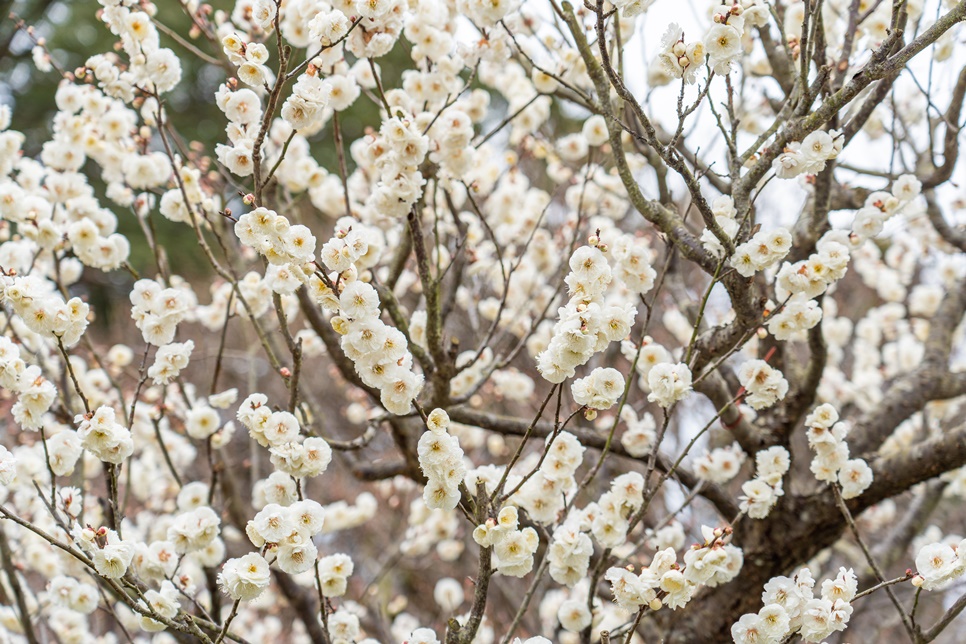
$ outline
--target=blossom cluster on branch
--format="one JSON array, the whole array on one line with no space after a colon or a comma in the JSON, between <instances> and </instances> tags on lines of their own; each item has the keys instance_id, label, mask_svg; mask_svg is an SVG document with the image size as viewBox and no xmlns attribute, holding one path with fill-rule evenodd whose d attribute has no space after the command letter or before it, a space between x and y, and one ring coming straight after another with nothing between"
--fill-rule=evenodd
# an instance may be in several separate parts
<instances>
[{"instance_id":1,"label":"blossom cluster on branch","mask_svg":"<svg viewBox=\"0 0 966 644\"><path fill-rule=\"evenodd\" d=\"M700 5L692 25L656 0L328 0L239 0L222 9L197 1L100 0L96 16L114 40L109 52L84 52L71 72L35 28L18 24L38 72L59 75L49 141L34 141L15 130L16 110L0 104L0 487L0 640L15 642L292 642L437 644L647 642L821 642L850 626L932 642L966 606L966 598L932 601L966 574L966 541L934 510L949 497L966 497L966 232L958 153L966 80L961 39L966 0L867 3L838 0L717 0ZM190 57L218 79L206 96L222 119L212 140L186 141L179 105ZM175 243L200 256L203 271L178 266ZM192 24L184 35L164 22L172 7ZM885 609L861 600L873 592L888 598Z\"/></svg>"}]
</instances>

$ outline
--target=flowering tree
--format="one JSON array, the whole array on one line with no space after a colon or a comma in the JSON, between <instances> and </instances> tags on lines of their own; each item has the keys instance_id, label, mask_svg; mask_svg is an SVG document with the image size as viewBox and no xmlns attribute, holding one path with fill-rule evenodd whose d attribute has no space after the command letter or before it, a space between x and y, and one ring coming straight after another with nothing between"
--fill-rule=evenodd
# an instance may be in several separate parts
<instances>
[{"instance_id":1,"label":"flowering tree","mask_svg":"<svg viewBox=\"0 0 966 644\"><path fill-rule=\"evenodd\" d=\"M5 413L0 458L0 622L4 641L401 642L743 642L834 641L847 626L917 643L934 641L966 605L956 583L966 572L966 544L952 534L961 517L935 509L966 492L965 370L966 240L957 165L966 73L956 39L966 2L758 1L703 3L692 25L649 0L606 2L479 0L241 0L225 11L183 0L190 33L168 28L149 0L100 0L99 19L117 40L112 52L84 52L83 65L70 72L26 24L38 72L61 75L50 141L29 141L11 127L17 111L0 106L1 387ZM193 117L170 108L187 56L216 71L224 134L214 141L185 141L178 128ZM91 277L106 274L128 299L113 318L91 306ZM191 275L169 262L170 243L189 245L211 269ZM364 106L377 116L354 141L344 123ZM382 72L392 56L410 61L401 75Z\"/></svg>"}]
</instances>

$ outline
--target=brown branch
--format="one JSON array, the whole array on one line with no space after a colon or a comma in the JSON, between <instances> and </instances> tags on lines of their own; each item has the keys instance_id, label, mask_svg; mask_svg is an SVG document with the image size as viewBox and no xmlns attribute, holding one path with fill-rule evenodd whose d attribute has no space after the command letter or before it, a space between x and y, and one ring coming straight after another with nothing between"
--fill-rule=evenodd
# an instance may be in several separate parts
<instances>
[{"instance_id":1,"label":"brown branch","mask_svg":"<svg viewBox=\"0 0 966 644\"><path fill-rule=\"evenodd\" d=\"M951 470L966 464L966 423L954 429L945 431L941 436L923 441L889 457L879 457L870 464L874 475L872 485L856 500L856 505L862 508L868 507L884 499L892 497L921 482L935 478Z\"/></svg>"},{"instance_id":2,"label":"brown branch","mask_svg":"<svg viewBox=\"0 0 966 644\"><path fill-rule=\"evenodd\" d=\"M918 640L917 644L921 643L924 644L935 640L938 636L966 607L966 594L962 594L957 600L946 612L938 622L926 632L922 634Z\"/></svg>"},{"instance_id":3,"label":"brown branch","mask_svg":"<svg viewBox=\"0 0 966 644\"><path fill-rule=\"evenodd\" d=\"M849 440L853 454L869 453L877 449L899 424L921 409L930 401L950 398L966 393L961 386L962 376L949 373L948 364L955 330L963 319L966 308L966 283L961 281L951 287L931 321L923 359L918 367L893 381L884 393L881 403L858 420Z\"/></svg>"},{"instance_id":4,"label":"brown branch","mask_svg":"<svg viewBox=\"0 0 966 644\"><path fill-rule=\"evenodd\" d=\"M330 640L328 633L323 628L318 616L321 610L325 610L324 605L320 608L317 601L309 590L301 586L289 575L278 570L271 571L283 595L302 621L311 640L318 643L327 644Z\"/></svg>"},{"instance_id":5,"label":"brown branch","mask_svg":"<svg viewBox=\"0 0 966 644\"><path fill-rule=\"evenodd\" d=\"M908 634L915 642L915 630L909 616L906 613L884 575L881 568L863 539L843 497L837 485L832 485L832 489L838 506L854 538L864 555L869 566L873 571L879 583L885 590L891 602L895 607Z\"/></svg>"},{"instance_id":6,"label":"brown branch","mask_svg":"<svg viewBox=\"0 0 966 644\"><path fill-rule=\"evenodd\" d=\"M959 125L963 104L966 97L966 67L964 67L959 74L947 111L942 117L945 127L943 154L943 163L939 166L929 175L922 180L923 188L927 189L935 187L948 181L951 177L958 158L959 146L959 136L961 129Z\"/></svg>"},{"instance_id":7,"label":"brown branch","mask_svg":"<svg viewBox=\"0 0 966 644\"><path fill-rule=\"evenodd\" d=\"M527 420L478 411L463 407L454 407L447 410L453 421L478 427L506 435L524 436L530 424ZM738 514L738 507L731 495L717 486L705 483L702 487L700 494L713 505L721 515L729 520ZM584 446L602 451L606 443L606 437L592 430L572 426L568 431L576 436ZM693 473L678 467L674 470L675 478L684 486L693 489L701 482ZM545 438L554 432L553 422L538 422L533 426L532 437ZM645 462L646 457L635 457L629 454L619 442L615 442L610 445L610 451L616 455L641 462ZM665 473L673 466L670 460L666 455L658 455L656 468Z\"/></svg>"},{"instance_id":8,"label":"brown branch","mask_svg":"<svg viewBox=\"0 0 966 644\"><path fill-rule=\"evenodd\" d=\"M622 138L622 128L617 124L615 115L609 101L610 87L606 74L593 54L569 2L564 2L562 6L565 19L574 38L580 53L598 93L599 109L605 118L615 164L630 201L638 212L667 236L681 252L683 256L699 265L709 274L713 273L717 263L688 229L679 214L654 201L648 200L643 194L627 163ZM648 132L649 120L640 113L646 134L645 138L653 141L656 134Z\"/></svg>"},{"instance_id":9,"label":"brown branch","mask_svg":"<svg viewBox=\"0 0 966 644\"><path fill-rule=\"evenodd\" d=\"M34 632L31 617L27 605L25 596L18 577L16 568L14 564L13 553L6 535L0 524L0 561L14 595L21 624L23 628L23 633L29 644L39 644Z\"/></svg>"},{"instance_id":10,"label":"brown branch","mask_svg":"<svg viewBox=\"0 0 966 644\"><path fill-rule=\"evenodd\" d=\"M694 384L694 390L708 398L717 409L723 409L720 418L721 424L730 432L746 454L752 455L767 445L767 438L758 427L754 425L744 416L739 407L733 405L724 407L736 397L729 389L728 383L717 369L702 380Z\"/></svg>"},{"instance_id":11,"label":"brown branch","mask_svg":"<svg viewBox=\"0 0 966 644\"><path fill-rule=\"evenodd\" d=\"M911 42L890 55L897 43L902 41L906 11L900 12L902 20L892 30L891 34L872 54L866 65L842 88L824 100L822 104L809 115L796 119L784 126L773 143L763 152L752 168L736 183L735 190L736 195L748 194L770 169L772 161L780 155L787 142L800 140L810 133L820 128L837 115L840 110L852 102L863 90L874 82L898 73L910 60L936 41L941 36L966 18L966 0L962 0Z\"/></svg>"},{"instance_id":12,"label":"brown branch","mask_svg":"<svg viewBox=\"0 0 966 644\"><path fill-rule=\"evenodd\" d=\"M304 286L297 291L301 309L311 327L322 340L326 347L327 353L345 380L367 392L374 401L380 401L380 395L379 391L365 384L358 375L352 362L345 354L341 347L340 336L332 327L329 321L325 319L319 307L312 299Z\"/></svg>"},{"instance_id":13,"label":"brown branch","mask_svg":"<svg viewBox=\"0 0 966 644\"><path fill-rule=\"evenodd\" d=\"M919 494L912 500L903 516L885 538L878 541L872 548L872 553L886 570L904 556L911 542L921 531L930 516L938 506L948 483L941 480L934 480L927 483ZM874 576L869 573L860 577L858 581L858 587L865 587L875 582Z\"/></svg>"},{"instance_id":14,"label":"brown branch","mask_svg":"<svg viewBox=\"0 0 966 644\"><path fill-rule=\"evenodd\" d=\"M924 192L927 204L926 213L930 222L942 239L964 252L966 252L966 226L962 226L952 227L944 218L941 208L935 199L932 189Z\"/></svg>"}]
</instances>

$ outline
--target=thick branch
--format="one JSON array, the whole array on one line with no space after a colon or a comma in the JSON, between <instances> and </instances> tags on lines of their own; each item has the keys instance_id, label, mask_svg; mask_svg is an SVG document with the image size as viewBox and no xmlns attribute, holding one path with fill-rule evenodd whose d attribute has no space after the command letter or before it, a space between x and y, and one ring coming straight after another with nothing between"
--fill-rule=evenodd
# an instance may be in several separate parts
<instances>
[{"instance_id":1,"label":"thick branch","mask_svg":"<svg viewBox=\"0 0 966 644\"><path fill-rule=\"evenodd\" d=\"M853 454L864 454L876 450L898 425L921 409L930 401L950 398L965 393L958 384L962 378L959 374L949 374L948 362L955 330L962 320L966 309L966 284L959 282L950 289L930 323L929 336L925 344L925 352L921 364L909 373L898 377L885 392L879 406L863 415L858 421L848 440Z\"/></svg>"},{"instance_id":2,"label":"thick branch","mask_svg":"<svg viewBox=\"0 0 966 644\"><path fill-rule=\"evenodd\" d=\"M863 508L902 492L919 483L937 477L946 472L966 464L966 423L952 430L948 430L941 436L926 440L889 457L880 457L871 463L874 475L873 483L858 500Z\"/></svg>"}]
</instances>

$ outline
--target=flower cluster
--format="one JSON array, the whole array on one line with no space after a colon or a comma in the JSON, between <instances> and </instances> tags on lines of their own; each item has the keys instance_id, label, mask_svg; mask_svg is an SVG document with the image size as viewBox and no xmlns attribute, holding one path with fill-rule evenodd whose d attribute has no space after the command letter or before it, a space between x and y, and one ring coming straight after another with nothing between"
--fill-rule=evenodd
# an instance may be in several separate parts
<instances>
[{"instance_id":1,"label":"flower cluster","mask_svg":"<svg viewBox=\"0 0 966 644\"><path fill-rule=\"evenodd\" d=\"M623 340L620 345L622 355L632 364L636 363L636 371L639 375L638 386L645 391L649 389L648 380L649 374L652 368L659 364L672 362L672 355L669 350L650 336L644 336L639 345L629 340Z\"/></svg>"},{"instance_id":2,"label":"flower cluster","mask_svg":"<svg viewBox=\"0 0 966 644\"><path fill-rule=\"evenodd\" d=\"M209 507L203 505L183 512L174 518L167 531L167 541L171 543L176 553L181 554L202 550L209 546L219 536L220 517Z\"/></svg>"},{"instance_id":3,"label":"flower cluster","mask_svg":"<svg viewBox=\"0 0 966 644\"><path fill-rule=\"evenodd\" d=\"M481 548L493 548L493 561L496 571L506 576L522 577L531 571L534 562L533 558L541 541L535 529L530 526L519 530L517 509L513 506L506 506L500 510L496 519L490 519L473 530L473 539Z\"/></svg>"},{"instance_id":4,"label":"flower cluster","mask_svg":"<svg viewBox=\"0 0 966 644\"><path fill-rule=\"evenodd\" d=\"M246 532L254 547L267 549L275 555L274 563L283 571L293 575L312 569L318 557L318 551L312 539L322 531L325 515L322 506L313 500L305 499L284 507L275 503L264 506L246 526Z\"/></svg>"},{"instance_id":5,"label":"flower cluster","mask_svg":"<svg viewBox=\"0 0 966 644\"><path fill-rule=\"evenodd\" d=\"M915 559L917 575L913 580L913 584L927 591L941 590L947 587L966 573L966 550L963 543L953 544L938 542L924 545L919 550Z\"/></svg>"},{"instance_id":6,"label":"flower cluster","mask_svg":"<svg viewBox=\"0 0 966 644\"><path fill-rule=\"evenodd\" d=\"M317 566L321 582L323 596L329 597L340 597L346 593L348 580L354 570L354 562L347 554L338 553L322 557L319 561Z\"/></svg>"},{"instance_id":7,"label":"flower cluster","mask_svg":"<svg viewBox=\"0 0 966 644\"><path fill-rule=\"evenodd\" d=\"M148 375L156 385L166 385L176 378L189 363L191 354L194 348L194 341L188 340L183 343L171 343L162 345L155 354L154 363L148 370Z\"/></svg>"},{"instance_id":8,"label":"flower cluster","mask_svg":"<svg viewBox=\"0 0 966 644\"><path fill-rule=\"evenodd\" d=\"M416 557L427 554L435 548L436 555L443 561L452 561L458 558L464 550L463 541L457 538L459 531L459 523L455 513L445 510L427 508L420 495L411 502L407 520L407 528L400 545L400 550L408 556Z\"/></svg>"},{"instance_id":9,"label":"flower cluster","mask_svg":"<svg viewBox=\"0 0 966 644\"><path fill-rule=\"evenodd\" d=\"M319 476L325 472L332 459L332 449L323 437L314 436L304 437L299 436L296 440L270 446L271 460L276 470L297 479L314 477Z\"/></svg>"},{"instance_id":10,"label":"flower cluster","mask_svg":"<svg viewBox=\"0 0 966 644\"><path fill-rule=\"evenodd\" d=\"M118 38L121 46L130 60L130 67L125 71L116 69L111 73L103 73L96 76L100 82L118 89L125 88L123 94L133 96L133 87L145 87L157 94L169 92L179 83L182 73L180 59L172 50L160 46L158 32L148 13L131 9L120 2L104 2L104 10L100 13L101 18ZM94 65L87 66L97 69Z\"/></svg>"},{"instance_id":11,"label":"flower cluster","mask_svg":"<svg viewBox=\"0 0 966 644\"><path fill-rule=\"evenodd\" d=\"M5 336L0 338L0 387L17 394L18 399L11 410L14 419L24 430L35 431L41 428L45 416L53 404L57 396L57 390L53 383L45 378L40 367L35 365L28 365L21 357L20 348Z\"/></svg>"},{"instance_id":12,"label":"flower cluster","mask_svg":"<svg viewBox=\"0 0 966 644\"><path fill-rule=\"evenodd\" d=\"M356 497L355 501L351 504L344 500L335 501L325 506L326 520L322 532L326 534L357 527L365 523L374 517L378 509L378 504L376 499L371 493L363 492Z\"/></svg>"},{"instance_id":13,"label":"flower cluster","mask_svg":"<svg viewBox=\"0 0 966 644\"><path fill-rule=\"evenodd\" d=\"M593 410L606 410L613 406L624 393L624 376L615 368L596 368L587 377L575 380L572 384L571 388L575 403Z\"/></svg>"},{"instance_id":14,"label":"flower cluster","mask_svg":"<svg viewBox=\"0 0 966 644\"><path fill-rule=\"evenodd\" d=\"M101 234L101 230L93 220L84 218L69 224L66 230L66 235L71 245L71 249L77 257L84 265L105 270L112 270L120 267L128 258L130 250L130 243L126 237L115 232L111 232L105 236ZM52 219L45 222L39 222L42 233L50 234L56 232L56 228L49 229L54 223Z\"/></svg>"},{"instance_id":15,"label":"flower cluster","mask_svg":"<svg viewBox=\"0 0 966 644\"><path fill-rule=\"evenodd\" d=\"M124 576L132 562L135 552L135 547L132 542L121 539L117 532L105 527L101 527L96 530L90 526L82 528L76 523L72 535L75 544L82 550L89 555L98 574L109 579L118 579Z\"/></svg>"},{"instance_id":16,"label":"flower cluster","mask_svg":"<svg viewBox=\"0 0 966 644\"><path fill-rule=\"evenodd\" d=\"M567 304L558 310L558 320L553 328L552 337L546 349L537 356L537 367L543 377L550 382L559 383L574 376L576 368L584 364L596 353L603 350L610 342L622 340L627 334L636 316L636 309L604 305L603 298L605 291L612 280L612 270L599 244L578 247L570 258L569 264L571 271L565 279L571 296Z\"/></svg>"},{"instance_id":17,"label":"flower cluster","mask_svg":"<svg viewBox=\"0 0 966 644\"><path fill-rule=\"evenodd\" d=\"M686 566L684 570L686 580L695 585L703 584L712 587L727 583L736 577L742 568L744 560L742 550L730 543L730 528L713 529L708 526L702 526L701 531L705 542L693 545L684 554L683 559Z\"/></svg>"},{"instance_id":18,"label":"flower cluster","mask_svg":"<svg viewBox=\"0 0 966 644\"><path fill-rule=\"evenodd\" d=\"M384 121L377 136L371 136L361 154L365 156L365 165L373 167L380 178L367 201L367 205L384 217L399 218L405 216L421 194L425 179L419 169L429 149L429 141L412 118L397 116Z\"/></svg>"},{"instance_id":19,"label":"flower cluster","mask_svg":"<svg viewBox=\"0 0 966 644\"><path fill-rule=\"evenodd\" d=\"M595 540L604 548L613 548L625 543L630 527L630 519L644 503L644 479L638 472L627 472L615 478L612 482L609 490L602 495L596 503L589 504L584 510L590 521L590 530Z\"/></svg>"},{"instance_id":20,"label":"flower cluster","mask_svg":"<svg viewBox=\"0 0 966 644\"><path fill-rule=\"evenodd\" d=\"M643 295L651 291L654 285L657 274L652 265L654 252L643 238L635 237L631 235L624 234L618 236L609 252L613 266L613 273L624 286L635 294Z\"/></svg>"},{"instance_id":21,"label":"flower cluster","mask_svg":"<svg viewBox=\"0 0 966 644\"><path fill-rule=\"evenodd\" d=\"M46 591L46 596L51 602L77 612L85 614L93 613L98 606L99 598L97 587L91 584L80 582L72 577L59 575L49 580Z\"/></svg>"},{"instance_id":22,"label":"flower cluster","mask_svg":"<svg viewBox=\"0 0 966 644\"><path fill-rule=\"evenodd\" d=\"M281 115L292 128L304 135L310 135L321 129L331 115L331 111L326 109L335 93L334 77L324 79L319 75L302 75L294 85L292 93L286 100L282 107ZM350 86L354 89L350 102L359 95L359 88L354 84Z\"/></svg>"},{"instance_id":23,"label":"flower cluster","mask_svg":"<svg viewBox=\"0 0 966 644\"><path fill-rule=\"evenodd\" d=\"M703 41L708 58L708 63L716 74L728 74L742 56L742 38L745 33L746 24L751 27L765 26L769 20L768 11L753 1L747 2L735 2L730 5L723 3L716 6L712 15L713 23L706 34Z\"/></svg>"},{"instance_id":24,"label":"flower cluster","mask_svg":"<svg viewBox=\"0 0 966 644\"><path fill-rule=\"evenodd\" d=\"M251 175L254 171L254 147L261 123L262 110L260 98L253 90L245 88L232 91L227 84L221 87L215 97L216 103L228 119L227 134L231 145L218 144L215 149L217 160L234 174L242 177Z\"/></svg>"},{"instance_id":25,"label":"flower cluster","mask_svg":"<svg viewBox=\"0 0 966 644\"><path fill-rule=\"evenodd\" d=\"M771 510L783 494L783 479L790 466L790 454L783 446L774 446L756 453L756 476L742 485L742 493L740 509L754 519L762 519L768 516Z\"/></svg>"},{"instance_id":26,"label":"flower cluster","mask_svg":"<svg viewBox=\"0 0 966 644\"><path fill-rule=\"evenodd\" d=\"M444 172L455 177L463 176L470 170L474 157L471 144L474 133L473 120L467 112L457 109L447 110L445 117L438 120L429 131L433 149L429 156L430 160L439 164Z\"/></svg>"},{"instance_id":27,"label":"flower cluster","mask_svg":"<svg viewBox=\"0 0 966 644\"><path fill-rule=\"evenodd\" d=\"M686 364L682 363L673 364L669 362L662 362L655 365L648 371L647 382L649 390L648 401L655 402L665 408L669 408L678 401L686 397L692 389L692 373Z\"/></svg>"},{"instance_id":28,"label":"flower cluster","mask_svg":"<svg viewBox=\"0 0 966 644\"><path fill-rule=\"evenodd\" d=\"M848 267L851 241L843 232L833 230L822 236L816 244L816 251L806 259L793 263L785 262L776 275L776 295L783 303L779 311L769 317L767 324L768 331L779 340L786 340L798 337L802 332L812 328L822 319L822 310L813 299L826 291L830 285L844 277Z\"/></svg>"},{"instance_id":29,"label":"flower cluster","mask_svg":"<svg viewBox=\"0 0 966 644\"><path fill-rule=\"evenodd\" d=\"M215 565L221 564L225 552L223 543L218 536L211 539L206 548L193 551L189 556L182 557L177 551L175 545L166 539L153 541L149 544L144 542L135 543L135 552L132 562L133 568L137 575L146 581L153 583L161 583L166 579L171 578L179 568L188 569L193 559ZM187 510L185 506L180 507Z\"/></svg>"},{"instance_id":30,"label":"flower cluster","mask_svg":"<svg viewBox=\"0 0 966 644\"><path fill-rule=\"evenodd\" d=\"M776 157L772 165L777 176L784 179L793 178L801 174L815 174L824 170L827 160L836 158L841 151L844 141L844 136L840 133L817 130L807 135L801 142L790 143L781 154Z\"/></svg>"},{"instance_id":31,"label":"flower cluster","mask_svg":"<svg viewBox=\"0 0 966 644\"><path fill-rule=\"evenodd\" d=\"M759 231L749 240L737 246L734 254L730 259L730 263L738 273L746 277L750 277L783 259L791 248L791 235L786 228L778 228L769 232Z\"/></svg>"},{"instance_id":32,"label":"flower cluster","mask_svg":"<svg viewBox=\"0 0 966 644\"><path fill-rule=\"evenodd\" d=\"M905 174L899 176L893 183L891 192L879 191L873 191L866 198L862 208L856 211L852 224L852 232L860 241L875 237L881 233L887 221L905 209L917 199L921 193L922 183L913 175Z\"/></svg>"},{"instance_id":33,"label":"flower cluster","mask_svg":"<svg viewBox=\"0 0 966 644\"><path fill-rule=\"evenodd\" d=\"M88 323L89 305L77 297L71 298L65 302L52 282L32 274L21 277L0 277L0 284L3 288L3 301L10 305L29 330L35 333L58 338L67 348L75 345L87 329Z\"/></svg>"},{"instance_id":34,"label":"flower cluster","mask_svg":"<svg viewBox=\"0 0 966 644\"><path fill-rule=\"evenodd\" d=\"M712 200L710 207L716 223L719 228L729 239L733 239L738 232L740 224L737 218L737 211L735 207L733 198L729 195L721 195ZM724 257L726 251L721 242L711 229L705 228L702 232L700 240L704 248L718 258ZM736 257L732 257L732 262L736 261Z\"/></svg>"},{"instance_id":35,"label":"flower cluster","mask_svg":"<svg viewBox=\"0 0 966 644\"><path fill-rule=\"evenodd\" d=\"M130 431L116 421L115 412L112 407L102 406L92 413L83 415L78 415L74 420L79 423L77 434L83 448L101 460L107 463L118 464L127 459L134 451L134 443Z\"/></svg>"},{"instance_id":36,"label":"flower cluster","mask_svg":"<svg viewBox=\"0 0 966 644\"><path fill-rule=\"evenodd\" d=\"M555 530L547 553L550 575L553 580L569 587L573 587L586 576L593 551L593 544L587 533L587 523L576 518L563 523Z\"/></svg>"},{"instance_id":37,"label":"flower cluster","mask_svg":"<svg viewBox=\"0 0 966 644\"><path fill-rule=\"evenodd\" d=\"M853 612L851 602L857 594L857 579L852 569L840 568L835 578L823 580L820 597L814 597L815 581L808 568L801 568L793 578L781 576L771 579L764 587L762 598L764 606L757 614L746 614L732 626L731 633L736 644L775 643L783 641L788 635L796 633L806 642L822 642L834 633L845 629Z\"/></svg>"},{"instance_id":38,"label":"flower cluster","mask_svg":"<svg viewBox=\"0 0 966 644\"><path fill-rule=\"evenodd\" d=\"M857 497L869 487L873 480L873 471L865 460L858 458L849 460L849 448L845 440L849 427L843 422L839 422L838 412L832 405L825 403L815 408L805 420L809 445L815 453L811 466L811 470L818 480L839 484L843 498L847 499Z\"/></svg>"},{"instance_id":39,"label":"flower cluster","mask_svg":"<svg viewBox=\"0 0 966 644\"><path fill-rule=\"evenodd\" d=\"M331 448L323 438L314 436L306 437L302 435L300 423L294 414L287 411L272 411L264 394L256 393L249 396L242 403L237 412L237 418L249 431L251 438L271 451L271 461L279 473L283 473L297 479L318 476L325 472L332 458ZM217 423L209 423L209 429L212 425L217 430Z\"/></svg>"},{"instance_id":40,"label":"flower cluster","mask_svg":"<svg viewBox=\"0 0 966 644\"><path fill-rule=\"evenodd\" d=\"M519 489L511 498L512 502L525 509L532 520L541 524L553 524L566 504L565 495L575 489L577 485L575 475L583 460L583 455L586 449L574 435L565 431L550 435L545 442L544 456L535 469L531 463L522 464L531 473L525 481L514 475L508 477L507 484Z\"/></svg>"},{"instance_id":41,"label":"flower cluster","mask_svg":"<svg viewBox=\"0 0 966 644\"><path fill-rule=\"evenodd\" d=\"M694 590L694 585L687 582L676 561L677 557L673 549L669 548L655 554L650 564L637 575L627 569L614 567L607 570L604 578L611 583L611 590L618 605L631 612L637 612L643 605L655 610L664 605L674 608L683 606L689 601ZM657 597L660 590L667 593L662 599Z\"/></svg>"},{"instance_id":42,"label":"flower cluster","mask_svg":"<svg viewBox=\"0 0 966 644\"><path fill-rule=\"evenodd\" d=\"M222 38L223 50L231 63L237 66L237 75L239 80L251 87L260 88L267 84L272 77L272 71L265 65L269 58L268 48L261 42L245 42L238 33L233 33ZM264 12L268 5L272 3L261 3Z\"/></svg>"},{"instance_id":43,"label":"flower cluster","mask_svg":"<svg viewBox=\"0 0 966 644\"><path fill-rule=\"evenodd\" d=\"M263 207L259 207L239 217L234 227L235 233L242 242L264 256L272 266L285 269L290 279L284 280L276 276L273 282L276 292L290 294L301 284L307 283L312 271L305 265L314 261L316 240L307 227L300 224L291 225L288 219L272 210Z\"/></svg>"},{"instance_id":44,"label":"flower cluster","mask_svg":"<svg viewBox=\"0 0 966 644\"><path fill-rule=\"evenodd\" d=\"M172 287L165 288L154 280L142 279L134 284L130 297L132 306L131 315L141 332L145 342L159 347L172 343L179 323L187 317L194 302L193 296L189 290Z\"/></svg>"},{"instance_id":45,"label":"flower cluster","mask_svg":"<svg viewBox=\"0 0 966 644\"><path fill-rule=\"evenodd\" d=\"M653 444L657 437L657 428L655 419L648 411L638 415L631 406L626 406L621 409L620 416L626 426L620 440L623 447L631 456L640 457L647 455L653 449Z\"/></svg>"},{"instance_id":46,"label":"flower cluster","mask_svg":"<svg viewBox=\"0 0 966 644\"><path fill-rule=\"evenodd\" d=\"M746 457L740 446L736 442L728 446L716 448L710 451L706 451L705 454L695 460L693 467L696 476L704 480L719 484L725 483L733 479L738 473Z\"/></svg>"},{"instance_id":47,"label":"flower cluster","mask_svg":"<svg viewBox=\"0 0 966 644\"><path fill-rule=\"evenodd\" d=\"M427 416L426 425L428 430L420 436L417 450L420 468L428 480L423 491L423 500L428 508L453 510L459 502L461 495L459 488L466 474L466 468L463 462L463 451L460 447L458 438L447 433L450 422L449 416L443 409L435 409Z\"/></svg>"},{"instance_id":48,"label":"flower cluster","mask_svg":"<svg viewBox=\"0 0 966 644\"><path fill-rule=\"evenodd\" d=\"M655 611L666 605L673 610L686 606L700 585L712 587L728 582L736 576L742 565L741 551L726 542L728 538L724 531L703 526L704 544L696 544L684 554L684 565L678 564L675 550L669 547L657 552L649 565L636 575L626 568L611 567L604 576L609 582L616 602L628 611L636 612L645 605Z\"/></svg>"},{"instance_id":49,"label":"flower cluster","mask_svg":"<svg viewBox=\"0 0 966 644\"><path fill-rule=\"evenodd\" d=\"M656 57L654 65L660 67L660 72L667 77L668 81L672 78L682 79L690 85L696 81L698 72L704 65L706 54L706 43L702 41L685 42L684 31L677 23L671 23L664 34L661 41L661 48ZM642 4L639 0L631 6L636 6ZM720 52L720 47L715 49Z\"/></svg>"},{"instance_id":50,"label":"flower cluster","mask_svg":"<svg viewBox=\"0 0 966 644\"><path fill-rule=\"evenodd\" d=\"M806 331L813 328L822 320L823 310L815 300L809 299L803 294L796 294L789 299L779 311L770 316L766 325L769 332L776 340L783 341L791 339L797 339Z\"/></svg>"},{"instance_id":51,"label":"flower cluster","mask_svg":"<svg viewBox=\"0 0 966 644\"><path fill-rule=\"evenodd\" d=\"M744 362L739 369L737 375L739 381L745 392L742 400L755 410L760 410L771 406L784 398L788 391L789 384L780 371L772 367L766 361L757 359Z\"/></svg>"},{"instance_id":52,"label":"flower cluster","mask_svg":"<svg viewBox=\"0 0 966 644\"><path fill-rule=\"evenodd\" d=\"M177 616L181 606L179 601L180 591L168 580L164 580L161 584L159 590L149 589L144 594L144 598L138 601L145 609L150 608L152 613L169 620ZM168 628L167 624L140 613L139 618L139 627L146 632L161 632Z\"/></svg>"},{"instance_id":53,"label":"flower cluster","mask_svg":"<svg viewBox=\"0 0 966 644\"><path fill-rule=\"evenodd\" d=\"M283 445L297 440L300 435L300 425L297 419L292 413L285 411L273 411L268 405L268 398L263 394L255 393L248 396L241 404L236 414L237 418L249 431L251 436L263 447L271 447Z\"/></svg>"},{"instance_id":54,"label":"flower cluster","mask_svg":"<svg viewBox=\"0 0 966 644\"><path fill-rule=\"evenodd\" d=\"M321 247L320 259L329 270L341 274L353 267L359 272L371 267L377 263L385 245L384 237L377 227L367 225L347 217L342 217L335 224L336 234ZM325 287L320 280L315 288Z\"/></svg>"},{"instance_id":55,"label":"flower cluster","mask_svg":"<svg viewBox=\"0 0 966 644\"><path fill-rule=\"evenodd\" d=\"M228 559L225 563L218 575L218 582L226 594L236 601L249 601L258 597L269 585L271 578L270 566L263 556L257 553L249 553L241 557Z\"/></svg>"},{"instance_id":56,"label":"flower cluster","mask_svg":"<svg viewBox=\"0 0 966 644\"><path fill-rule=\"evenodd\" d=\"M374 287L359 279L344 284L338 299L339 315L333 317L330 321L334 329L342 335L341 346L347 357L354 362L356 371L364 383L379 390L381 403L391 414L402 415L410 412L412 400L418 396L423 384L423 376L412 371L413 357L409 351L407 339L401 331L382 322L380 318L379 297Z\"/></svg>"}]
</instances>

